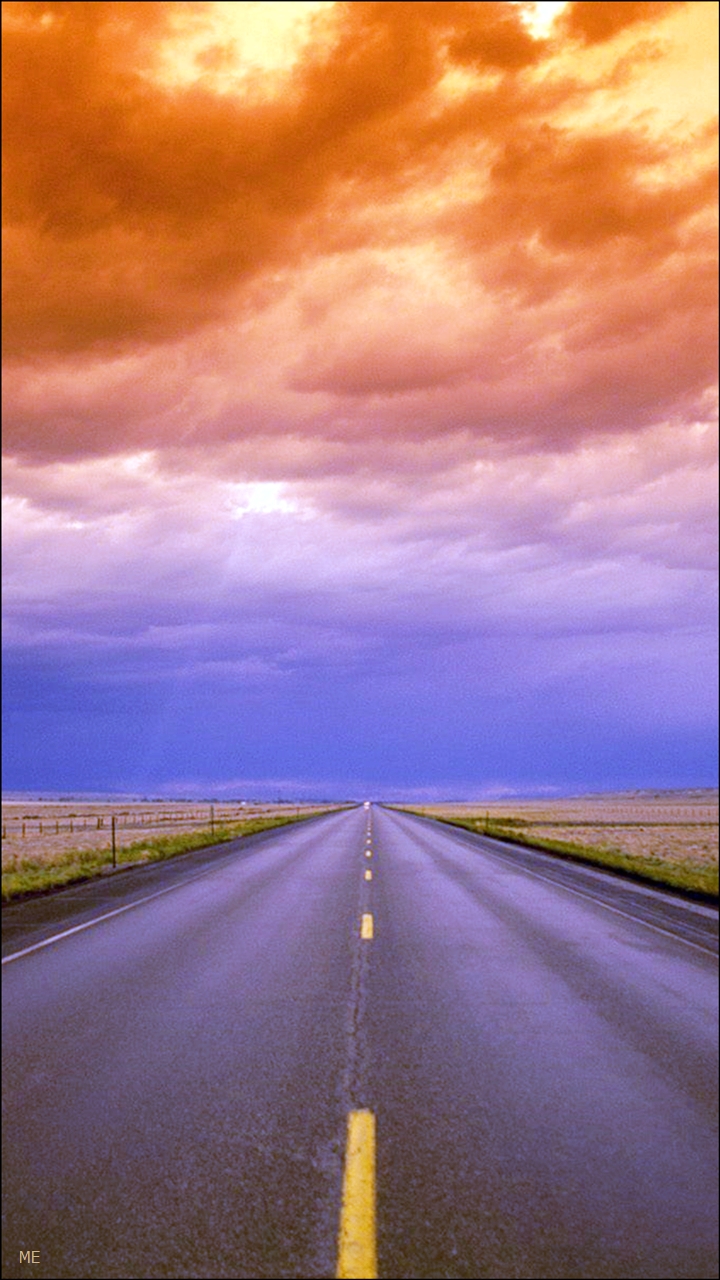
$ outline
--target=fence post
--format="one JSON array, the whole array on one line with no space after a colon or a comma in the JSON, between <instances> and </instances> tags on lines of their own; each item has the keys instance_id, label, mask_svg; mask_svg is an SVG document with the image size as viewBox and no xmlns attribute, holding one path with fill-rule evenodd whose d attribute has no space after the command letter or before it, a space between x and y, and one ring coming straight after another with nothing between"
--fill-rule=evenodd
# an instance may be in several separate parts
<instances>
[{"instance_id":1,"label":"fence post","mask_svg":"<svg viewBox=\"0 0 720 1280\"><path fill-rule=\"evenodd\" d=\"M211 803L210 810L210 825L211 833L214 833L214 807Z\"/></svg>"},{"instance_id":2,"label":"fence post","mask_svg":"<svg viewBox=\"0 0 720 1280\"><path fill-rule=\"evenodd\" d=\"M112 841L112 865L114 869L116 866L116 821L115 814L112 814L111 819Z\"/></svg>"}]
</instances>

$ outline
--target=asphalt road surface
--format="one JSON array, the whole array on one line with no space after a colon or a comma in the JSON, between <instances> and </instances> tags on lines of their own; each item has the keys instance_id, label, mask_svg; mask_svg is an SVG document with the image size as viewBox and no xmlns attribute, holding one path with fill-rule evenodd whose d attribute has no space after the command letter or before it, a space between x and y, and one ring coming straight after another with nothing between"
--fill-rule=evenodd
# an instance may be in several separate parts
<instances>
[{"instance_id":1,"label":"asphalt road surface","mask_svg":"<svg viewBox=\"0 0 720 1280\"><path fill-rule=\"evenodd\" d=\"M717 911L611 877L406 815L360 807L7 908L3 913L4 1015L4 1276L50 1277L334 1277L337 1273L348 1114L374 1116L377 1273L380 1277L686 1277L697 1280L717 1275Z\"/></svg>"}]
</instances>

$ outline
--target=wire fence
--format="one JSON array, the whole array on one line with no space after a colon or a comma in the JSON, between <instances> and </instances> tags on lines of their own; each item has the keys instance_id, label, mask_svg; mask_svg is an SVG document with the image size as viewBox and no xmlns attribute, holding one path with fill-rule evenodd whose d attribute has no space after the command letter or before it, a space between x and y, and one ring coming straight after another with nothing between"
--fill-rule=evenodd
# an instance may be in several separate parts
<instances>
[{"instance_id":1,"label":"wire fence","mask_svg":"<svg viewBox=\"0 0 720 1280\"><path fill-rule=\"evenodd\" d=\"M2 859L3 885L7 874L38 872L42 869L77 862L97 863L105 861L114 868L121 862L145 861L159 847L176 852L213 842L214 834L220 839L233 838L267 825L263 820L272 819L290 820L322 811L326 806L315 803L237 803L135 804L81 803L76 806L66 803L49 803L33 807L6 801L2 815Z\"/></svg>"},{"instance_id":2,"label":"wire fence","mask_svg":"<svg viewBox=\"0 0 720 1280\"><path fill-rule=\"evenodd\" d=\"M313 806L284 804L260 806L239 805L235 806L209 804L203 806L138 810L132 809L114 809L60 812L56 809L47 813L2 814L2 838L60 835L96 831L159 829L186 829L222 826L245 821L258 816L277 812L297 816Z\"/></svg>"}]
</instances>

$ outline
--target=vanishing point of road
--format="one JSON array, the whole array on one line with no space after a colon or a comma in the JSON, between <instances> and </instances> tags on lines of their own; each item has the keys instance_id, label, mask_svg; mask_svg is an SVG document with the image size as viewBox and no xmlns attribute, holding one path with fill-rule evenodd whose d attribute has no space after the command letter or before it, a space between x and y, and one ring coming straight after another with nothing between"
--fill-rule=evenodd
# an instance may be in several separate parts
<instances>
[{"instance_id":1,"label":"vanishing point of road","mask_svg":"<svg viewBox=\"0 0 720 1280\"><path fill-rule=\"evenodd\" d=\"M378 806L354 808L8 907L4 911L4 1275L46 1277L616 1277L714 1277L717 1273L717 912L701 904Z\"/></svg>"}]
</instances>

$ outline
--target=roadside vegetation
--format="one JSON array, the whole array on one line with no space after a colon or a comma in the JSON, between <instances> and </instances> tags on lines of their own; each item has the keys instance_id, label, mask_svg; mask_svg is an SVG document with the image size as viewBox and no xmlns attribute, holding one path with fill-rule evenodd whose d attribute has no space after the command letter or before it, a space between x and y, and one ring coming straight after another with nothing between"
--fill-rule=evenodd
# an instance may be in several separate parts
<instances>
[{"instance_id":1,"label":"roadside vegetation","mask_svg":"<svg viewBox=\"0 0 720 1280\"><path fill-rule=\"evenodd\" d=\"M407 811L491 837L500 841L550 852L560 857L605 867L620 873L711 900L718 898L718 832L716 820L696 820L698 815L684 816L684 820L671 820L667 805L649 818L647 814L640 818L600 813L599 806L604 802L599 799L588 801L586 813L579 817L577 805L571 816L558 803L552 813L549 805L542 811L539 805L532 815L524 813L470 812L470 806L430 806L422 808L402 807Z\"/></svg>"},{"instance_id":2,"label":"roadside vegetation","mask_svg":"<svg viewBox=\"0 0 720 1280\"><path fill-rule=\"evenodd\" d=\"M116 868L112 867L112 851L107 847L100 848L66 849L51 860L15 855L11 863L2 868L2 901L7 902L87 880L120 869L166 859L185 853L229 842L245 836L302 821L334 810L340 806L324 809L318 808L306 813L290 813L256 817L228 824L140 839L116 849Z\"/></svg>"}]
</instances>

